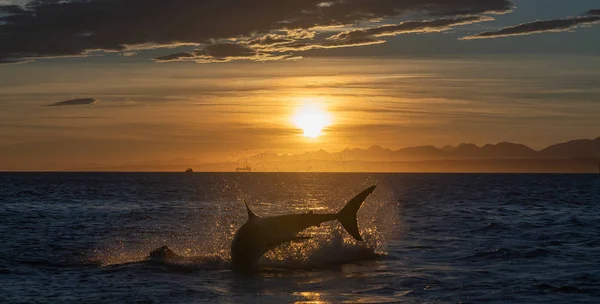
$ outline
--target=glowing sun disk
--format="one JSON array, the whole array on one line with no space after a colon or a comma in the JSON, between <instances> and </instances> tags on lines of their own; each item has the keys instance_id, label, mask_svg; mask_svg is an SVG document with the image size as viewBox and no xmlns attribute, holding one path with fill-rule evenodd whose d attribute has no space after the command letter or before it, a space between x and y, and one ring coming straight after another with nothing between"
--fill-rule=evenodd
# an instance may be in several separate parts
<instances>
[{"instance_id":1,"label":"glowing sun disk","mask_svg":"<svg viewBox=\"0 0 600 304\"><path fill-rule=\"evenodd\" d=\"M323 128L327 127L331 122L329 114L321 107L312 104L308 104L298 108L292 119L293 124L297 127L303 130L303 136L310 138L315 138L322 134Z\"/></svg>"}]
</instances>

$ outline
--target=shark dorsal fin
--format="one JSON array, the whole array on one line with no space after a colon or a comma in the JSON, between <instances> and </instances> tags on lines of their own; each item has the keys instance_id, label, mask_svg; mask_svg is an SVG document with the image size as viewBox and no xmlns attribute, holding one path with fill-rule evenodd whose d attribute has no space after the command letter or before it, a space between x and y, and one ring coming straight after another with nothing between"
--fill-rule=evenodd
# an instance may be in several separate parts
<instances>
[{"instance_id":1,"label":"shark dorsal fin","mask_svg":"<svg viewBox=\"0 0 600 304\"><path fill-rule=\"evenodd\" d=\"M258 218L258 217L250 208L247 202L244 200L245 205L247 210L248 216L248 220L250 221L254 219Z\"/></svg>"}]
</instances>

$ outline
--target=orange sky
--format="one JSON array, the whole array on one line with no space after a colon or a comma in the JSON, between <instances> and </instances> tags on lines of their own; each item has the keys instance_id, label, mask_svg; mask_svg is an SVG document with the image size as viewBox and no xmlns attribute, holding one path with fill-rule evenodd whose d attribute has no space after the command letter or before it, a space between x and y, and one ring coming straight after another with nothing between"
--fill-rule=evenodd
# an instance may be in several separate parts
<instances>
[{"instance_id":1,"label":"orange sky","mask_svg":"<svg viewBox=\"0 0 600 304\"><path fill-rule=\"evenodd\" d=\"M546 77L549 66L556 58L462 58L431 60L417 59L403 60L366 58L305 60L298 62L257 63L219 65L153 64L132 63L107 66L98 63L74 62L66 64L13 65L1 66L2 100L0 107L0 170L60 170L80 167L118 165L129 162L168 162L178 158L188 163L227 162L262 152L291 153L322 149L333 151L376 144L393 149L428 144L439 146L469 142L480 144L510 141L527 144L534 148L574 138L596 138L600 132L600 107L587 95L598 94L598 87L575 87L567 81L575 77L586 80L599 79L600 61L595 57L562 57L562 69ZM304 137L292 118L299 106L316 103L329 113L330 123L317 138ZM98 99L95 104L72 106L45 106L65 99L85 97ZM567 103L564 94L572 94Z\"/></svg>"}]
</instances>

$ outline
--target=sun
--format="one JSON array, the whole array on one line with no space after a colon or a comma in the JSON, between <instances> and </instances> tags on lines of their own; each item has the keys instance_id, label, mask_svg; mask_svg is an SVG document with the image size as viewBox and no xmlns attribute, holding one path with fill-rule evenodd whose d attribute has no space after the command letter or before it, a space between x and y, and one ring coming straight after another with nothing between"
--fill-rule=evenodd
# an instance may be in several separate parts
<instances>
[{"instance_id":1,"label":"sun","mask_svg":"<svg viewBox=\"0 0 600 304\"><path fill-rule=\"evenodd\" d=\"M291 119L292 123L298 128L303 130L303 136L309 138L316 138L320 136L324 128L330 125L331 121L330 116L323 106L317 103L306 103L299 107Z\"/></svg>"}]
</instances>

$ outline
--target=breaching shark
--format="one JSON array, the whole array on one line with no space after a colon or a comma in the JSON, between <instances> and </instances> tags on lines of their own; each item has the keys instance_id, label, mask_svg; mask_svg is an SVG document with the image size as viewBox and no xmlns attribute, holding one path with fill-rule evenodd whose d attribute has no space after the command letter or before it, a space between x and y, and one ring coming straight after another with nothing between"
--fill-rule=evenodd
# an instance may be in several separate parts
<instances>
[{"instance_id":1,"label":"breaching shark","mask_svg":"<svg viewBox=\"0 0 600 304\"><path fill-rule=\"evenodd\" d=\"M364 201L374 190L376 186L372 186L364 190L353 198L337 213L317 214L311 212L304 214L293 214L268 217L259 217L253 212L245 201L248 217L247 222L242 225L236 233L231 245L231 255L232 267L235 272L246 273L256 270L256 266L259 259L268 251L282 244L293 241L309 239L311 237L298 236L298 233L312 226L318 226L322 223L335 220L338 220L349 234L358 241L363 241L358 228L357 217L357 213Z\"/></svg>"}]
</instances>

